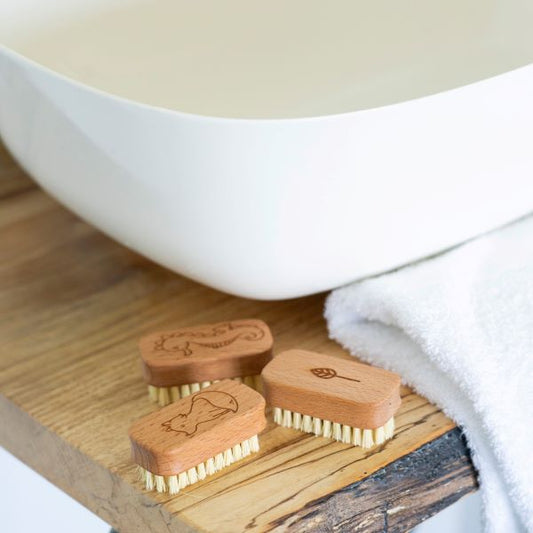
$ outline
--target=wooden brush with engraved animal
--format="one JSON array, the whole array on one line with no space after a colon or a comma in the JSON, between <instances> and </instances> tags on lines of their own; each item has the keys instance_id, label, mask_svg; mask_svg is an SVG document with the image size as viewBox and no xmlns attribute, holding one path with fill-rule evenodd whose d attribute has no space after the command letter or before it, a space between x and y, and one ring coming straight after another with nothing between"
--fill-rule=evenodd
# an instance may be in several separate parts
<instances>
[{"instance_id":1,"label":"wooden brush with engraved animal","mask_svg":"<svg viewBox=\"0 0 533 533\"><path fill-rule=\"evenodd\" d=\"M336 357L295 349L278 354L262 371L263 390L268 404L273 407L274 421L283 426L367 448L381 444L394 435L394 414L400 406L400 377L392 372Z\"/></svg>"},{"instance_id":2,"label":"wooden brush with engraved animal","mask_svg":"<svg viewBox=\"0 0 533 533\"><path fill-rule=\"evenodd\" d=\"M261 320L249 319L222 322L153 333L141 339L139 343L144 377L148 385L149 397L162 406L187 396L223 379L232 378L256 389L260 386L259 373L272 356L273 337L268 326Z\"/></svg>"},{"instance_id":3,"label":"wooden brush with engraved animal","mask_svg":"<svg viewBox=\"0 0 533 533\"><path fill-rule=\"evenodd\" d=\"M142 418L133 424L129 432L133 461L138 465L141 478L147 490L153 490L175 494L187 486L194 484L259 450L258 434L265 428L265 400L259 393L247 386L232 380L225 380L194 393Z\"/></svg>"}]
</instances>

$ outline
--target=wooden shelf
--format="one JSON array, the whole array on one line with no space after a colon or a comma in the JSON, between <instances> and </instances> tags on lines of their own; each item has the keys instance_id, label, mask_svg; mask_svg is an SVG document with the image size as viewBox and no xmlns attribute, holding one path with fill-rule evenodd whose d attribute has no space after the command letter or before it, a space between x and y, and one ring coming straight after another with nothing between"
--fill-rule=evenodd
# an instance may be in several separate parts
<instances>
[{"instance_id":1,"label":"wooden shelf","mask_svg":"<svg viewBox=\"0 0 533 533\"><path fill-rule=\"evenodd\" d=\"M370 452L270 425L261 436L261 453L171 498L142 491L130 460L127 430L132 421L157 408L148 401L141 375L137 345L138 338L154 330L246 317L263 319L272 327L276 351L297 347L348 357L338 345L328 339L322 313L324 294L281 302L260 302L232 297L189 281L156 265L107 238L56 203L26 176L4 149L0 147L0 323L1 353L0 362L1 410L0 441L12 453L122 532L212 531L218 533L244 531L404 531L475 488L476 476L458 430L438 409L404 387L395 438Z\"/></svg>"}]
</instances>

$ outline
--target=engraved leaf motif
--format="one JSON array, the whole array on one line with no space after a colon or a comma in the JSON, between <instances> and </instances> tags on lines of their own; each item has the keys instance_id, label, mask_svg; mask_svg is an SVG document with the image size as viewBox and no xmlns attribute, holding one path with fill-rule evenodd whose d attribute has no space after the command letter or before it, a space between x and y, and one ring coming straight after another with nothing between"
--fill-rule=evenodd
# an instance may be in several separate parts
<instances>
[{"instance_id":1,"label":"engraved leaf motif","mask_svg":"<svg viewBox=\"0 0 533 533\"><path fill-rule=\"evenodd\" d=\"M329 379L333 378L337 376L337 372L334 369L330 368L312 368L311 371L315 376L320 378L323 379Z\"/></svg>"}]
</instances>

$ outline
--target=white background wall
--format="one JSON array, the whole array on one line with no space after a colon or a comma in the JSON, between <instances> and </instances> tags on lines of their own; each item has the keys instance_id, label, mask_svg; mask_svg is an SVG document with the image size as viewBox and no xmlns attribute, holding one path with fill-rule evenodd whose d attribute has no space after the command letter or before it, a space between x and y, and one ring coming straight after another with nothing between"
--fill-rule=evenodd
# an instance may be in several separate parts
<instances>
[{"instance_id":1,"label":"white background wall","mask_svg":"<svg viewBox=\"0 0 533 533\"><path fill-rule=\"evenodd\" d=\"M0 486L0 531L7 533L108 533L110 528L107 524L1 448L0 449L0 471L2 475L2 482ZM465 498L417 528L415 533L481 533L479 514L479 496L477 494Z\"/></svg>"},{"instance_id":2,"label":"white background wall","mask_svg":"<svg viewBox=\"0 0 533 533\"><path fill-rule=\"evenodd\" d=\"M2 475L2 482L0 486L0 531L4 533L109 533L110 527L99 518L8 453L0 447L0 471Z\"/></svg>"}]
</instances>

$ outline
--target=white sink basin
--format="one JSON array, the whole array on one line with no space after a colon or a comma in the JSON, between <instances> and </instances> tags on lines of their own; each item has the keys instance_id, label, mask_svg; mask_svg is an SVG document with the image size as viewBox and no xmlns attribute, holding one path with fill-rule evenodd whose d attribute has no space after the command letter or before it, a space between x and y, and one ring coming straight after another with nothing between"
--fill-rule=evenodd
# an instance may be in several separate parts
<instances>
[{"instance_id":1,"label":"white sink basin","mask_svg":"<svg viewBox=\"0 0 533 533\"><path fill-rule=\"evenodd\" d=\"M41 185L71 209L119 241L177 272L233 294L268 299L291 297L321 291L425 257L526 214L533 208L533 3L527 0L330 1L315 0L151 1L117 0L3 0L0 6L0 135L12 153Z\"/></svg>"}]
</instances>

